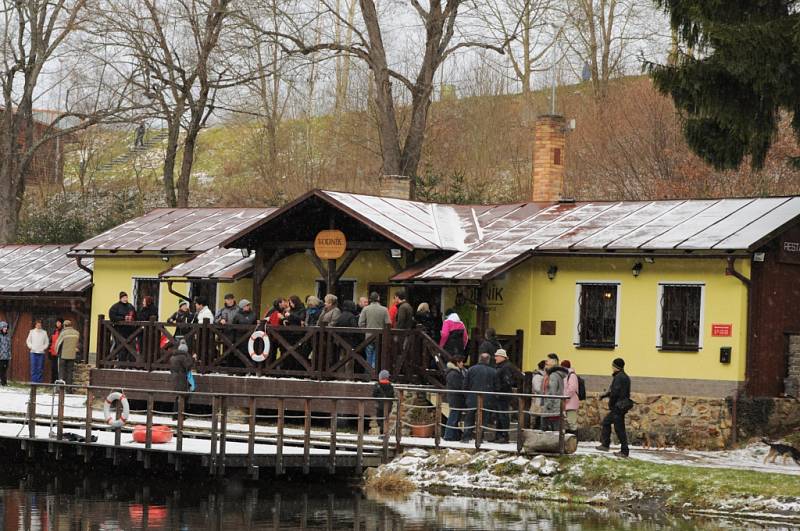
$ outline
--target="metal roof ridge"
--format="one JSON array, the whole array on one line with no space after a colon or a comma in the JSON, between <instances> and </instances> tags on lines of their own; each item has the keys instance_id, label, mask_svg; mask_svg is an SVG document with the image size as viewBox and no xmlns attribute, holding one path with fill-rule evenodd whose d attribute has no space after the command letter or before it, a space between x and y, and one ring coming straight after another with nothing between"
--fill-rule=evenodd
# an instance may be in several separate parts
<instances>
[{"instance_id":1,"label":"metal roof ridge","mask_svg":"<svg viewBox=\"0 0 800 531\"><path fill-rule=\"evenodd\" d=\"M432 220L433 230L439 249L443 248L443 245L441 235L439 228L437 213L437 204L433 203L429 205L430 209L429 213Z\"/></svg>"}]
</instances>

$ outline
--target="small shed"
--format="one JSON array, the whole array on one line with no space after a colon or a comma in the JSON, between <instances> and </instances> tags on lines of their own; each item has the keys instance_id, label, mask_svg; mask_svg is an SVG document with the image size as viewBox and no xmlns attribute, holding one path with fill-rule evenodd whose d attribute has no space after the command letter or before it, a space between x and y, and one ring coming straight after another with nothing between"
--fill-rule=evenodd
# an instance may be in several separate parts
<instances>
[{"instance_id":1,"label":"small shed","mask_svg":"<svg viewBox=\"0 0 800 531\"><path fill-rule=\"evenodd\" d=\"M30 377L30 364L26 342L28 332L32 328L35 319L42 319L44 327L49 333L53 331L56 319L70 319L82 336L81 349L85 360L88 342L92 279L91 272L92 260L84 260L80 268L74 259L67 256L71 245L0 245L0 319L8 322L13 335L12 346L12 360L9 370L9 380L28 381ZM50 366L45 362L45 381L51 381Z\"/></svg>"}]
</instances>

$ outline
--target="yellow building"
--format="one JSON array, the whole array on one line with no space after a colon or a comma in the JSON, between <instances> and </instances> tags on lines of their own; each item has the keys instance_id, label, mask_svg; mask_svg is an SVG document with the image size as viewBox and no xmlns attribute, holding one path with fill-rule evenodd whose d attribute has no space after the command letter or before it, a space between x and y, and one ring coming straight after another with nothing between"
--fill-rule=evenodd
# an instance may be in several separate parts
<instances>
[{"instance_id":1,"label":"yellow building","mask_svg":"<svg viewBox=\"0 0 800 531\"><path fill-rule=\"evenodd\" d=\"M521 368L529 372L551 351L570 361L594 391L608 385L611 359L623 357L641 392L727 396L745 387L752 394L776 395L782 392L787 361L782 347L786 334L800 329L800 316L794 309L800 301L800 197L637 202L539 202L478 206L432 204L389 198L314 190L279 209L160 209L74 247L73 256L94 258L93 321L116 302L119 291L128 291L138 307L144 294L157 297L161 321L177 309L178 301L203 295L219 308L224 293L251 300L261 316L274 299L296 295L302 298L334 291L343 299L355 300L376 290L386 302L395 290L404 286L412 303L429 302L439 314L452 307L480 332L491 326L507 338L522 338L522 349L512 354Z\"/></svg>"}]
</instances>

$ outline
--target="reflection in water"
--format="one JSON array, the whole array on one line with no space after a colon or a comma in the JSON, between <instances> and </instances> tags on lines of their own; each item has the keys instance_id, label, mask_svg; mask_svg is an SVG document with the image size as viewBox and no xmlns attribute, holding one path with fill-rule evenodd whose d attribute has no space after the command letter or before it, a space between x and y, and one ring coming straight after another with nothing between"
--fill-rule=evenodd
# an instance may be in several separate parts
<instances>
[{"instance_id":1,"label":"reflection in water","mask_svg":"<svg viewBox=\"0 0 800 531\"><path fill-rule=\"evenodd\" d=\"M258 484L237 480L214 481L149 478L111 478L94 474L76 480L74 474L36 472L32 473L8 473L0 481L0 516L5 530L159 530L320 529L388 530L459 529L503 530L522 529L575 530L622 529L639 530L664 529L790 529L786 524L712 520L654 514L640 515L591 507L490 500L453 496L439 497L422 494L396 499L366 495L344 483L311 484L303 480L262 481Z\"/></svg>"}]
</instances>

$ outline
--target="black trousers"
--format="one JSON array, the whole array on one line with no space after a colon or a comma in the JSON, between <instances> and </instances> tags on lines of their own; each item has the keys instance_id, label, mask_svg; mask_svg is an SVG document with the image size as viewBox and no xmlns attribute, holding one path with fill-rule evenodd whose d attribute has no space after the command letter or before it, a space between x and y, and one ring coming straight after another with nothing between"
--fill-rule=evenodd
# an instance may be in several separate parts
<instances>
[{"instance_id":1,"label":"black trousers","mask_svg":"<svg viewBox=\"0 0 800 531\"><path fill-rule=\"evenodd\" d=\"M510 426L509 413L496 413L496 429L498 430L495 435L495 440L499 439L508 440L509 436L508 430ZM511 398L504 396L495 397L495 409L498 411L509 411L511 403Z\"/></svg>"},{"instance_id":2,"label":"black trousers","mask_svg":"<svg viewBox=\"0 0 800 531\"><path fill-rule=\"evenodd\" d=\"M625 425L625 416L626 412L619 411L618 409L611 409L602 422L601 443L606 447L610 446L611 427L613 426L621 445L621 454L628 455L629 451L627 435Z\"/></svg>"},{"instance_id":3,"label":"black trousers","mask_svg":"<svg viewBox=\"0 0 800 531\"><path fill-rule=\"evenodd\" d=\"M9 364L9 360L0 360L0 385L5 386L7 385L7 372Z\"/></svg>"}]
</instances>

